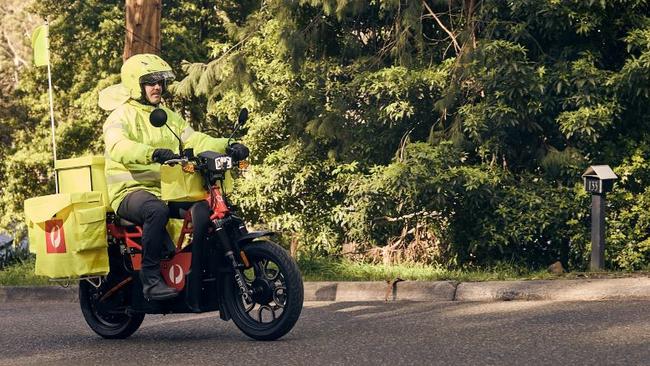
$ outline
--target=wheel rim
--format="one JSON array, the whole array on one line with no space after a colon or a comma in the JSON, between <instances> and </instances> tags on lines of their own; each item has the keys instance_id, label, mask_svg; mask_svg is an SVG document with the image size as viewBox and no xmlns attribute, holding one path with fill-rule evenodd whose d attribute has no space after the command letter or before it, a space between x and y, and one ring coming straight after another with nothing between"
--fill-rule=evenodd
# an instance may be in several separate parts
<instances>
[{"instance_id":1,"label":"wheel rim","mask_svg":"<svg viewBox=\"0 0 650 366\"><path fill-rule=\"evenodd\" d=\"M281 267L275 262L267 258L262 259L256 258L249 258L251 261L251 266L244 271L244 279L252 290L252 295L241 294L237 302L237 307L243 318L249 325L258 328L264 328L272 326L284 315L288 297L285 277Z\"/></svg>"}]
</instances>

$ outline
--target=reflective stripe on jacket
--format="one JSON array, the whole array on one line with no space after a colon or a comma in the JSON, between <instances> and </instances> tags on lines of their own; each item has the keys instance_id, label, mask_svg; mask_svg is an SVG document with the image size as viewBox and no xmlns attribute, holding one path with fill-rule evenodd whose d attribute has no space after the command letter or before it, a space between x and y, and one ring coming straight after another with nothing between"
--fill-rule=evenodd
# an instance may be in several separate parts
<instances>
[{"instance_id":1,"label":"reflective stripe on jacket","mask_svg":"<svg viewBox=\"0 0 650 366\"><path fill-rule=\"evenodd\" d=\"M132 99L113 110L103 126L106 155L105 171L108 188L109 201L113 210L117 211L120 203L128 193L138 190L146 190L160 198L160 164L153 162L151 158L154 150L158 148L167 148L179 154L179 144L178 140L167 127L156 128L149 123L149 116L155 107L141 104ZM183 141L183 148L192 148L195 155L204 151L213 151L224 153L227 143L227 138L213 138L205 134L195 131L184 121L180 115L167 108L162 107L168 115L167 124ZM232 182L229 175L225 183L226 189L230 189Z\"/></svg>"}]
</instances>

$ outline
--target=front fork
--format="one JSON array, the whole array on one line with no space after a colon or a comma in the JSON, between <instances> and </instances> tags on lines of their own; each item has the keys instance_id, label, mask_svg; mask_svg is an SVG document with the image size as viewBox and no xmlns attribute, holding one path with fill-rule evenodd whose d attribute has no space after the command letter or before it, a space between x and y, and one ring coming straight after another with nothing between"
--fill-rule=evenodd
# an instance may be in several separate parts
<instances>
[{"instance_id":1,"label":"front fork","mask_svg":"<svg viewBox=\"0 0 650 366\"><path fill-rule=\"evenodd\" d=\"M233 251L233 247L231 242L223 227L224 226L217 222L216 229L216 233L219 240L222 244L225 253L224 255L228 261L233 271L234 275L235 281L240 291L240 294L247 300L251 300L252 291L244 279L244 275L242 270L243 266L237 260ZM246 257L241 259L247 261Z\"/></svg>"}]
</instances>

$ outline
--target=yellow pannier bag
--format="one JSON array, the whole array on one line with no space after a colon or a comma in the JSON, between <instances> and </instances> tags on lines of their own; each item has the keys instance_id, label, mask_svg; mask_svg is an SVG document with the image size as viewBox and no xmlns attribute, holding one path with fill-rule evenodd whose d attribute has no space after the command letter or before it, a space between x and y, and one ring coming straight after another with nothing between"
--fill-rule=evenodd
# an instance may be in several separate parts
<instances>
[{"instance_id":1,"label":"yellow pannier bag","mask_svg":"<svg viewBox=\"0 0 650 366\"><path fill-rule=\"evenodd\" d=\"M55 278L72 278L91 275L106 275L109 270L106 227L106 213L102 192L80 192L57 194L33 198L25 200L24 207L28 231L30 251L36 253L35 274Z\"/></svg>"},{"instance_id":2,"label":"yellow pannier bag","mask_svg":"<svg viewBox=\"0 0 650 366\"><path fill-rule=\"evenodd\" d=\"M203 179L199 173L190 173L183 171L182 166L178 165L171 166L167 165L160 166L161 180L161 199L165 201L180 202L188 202L197 201L207 198L207 193L203 185Z\"/></svg>"},{"instance_id":3,"label":"yellow pannier bag","mask_svg":"<svg viewBox=\"0 0 650 366\"><path fill-rule=\"evenodd\" d=\"M97 191L103 193L103 198L107 211L112 212L112 209L108 201L107 185L104 170L105 158L102 156L86 156L76 158L57 160L55 162L56 179L59 185L59 193L71 193Z\"/></svg>"}]
</instances>

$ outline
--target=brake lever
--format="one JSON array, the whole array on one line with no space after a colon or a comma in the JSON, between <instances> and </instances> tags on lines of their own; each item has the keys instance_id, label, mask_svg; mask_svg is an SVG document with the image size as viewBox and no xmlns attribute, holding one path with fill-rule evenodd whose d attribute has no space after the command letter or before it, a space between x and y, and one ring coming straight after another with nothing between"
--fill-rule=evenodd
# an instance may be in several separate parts
<instances>
[{"instance_id":1,"label":"brake lever","mask_svg":"<svg viewBox=\"0 0 650 366\"><path fill-rule=\"evenodd\" d=\"M163 164L174 166L177 164L179 164L183 165L188 162L188 159L186 158L174 158L176 159L171 159L164 162Z\"/></svg>"}]
</instances>

